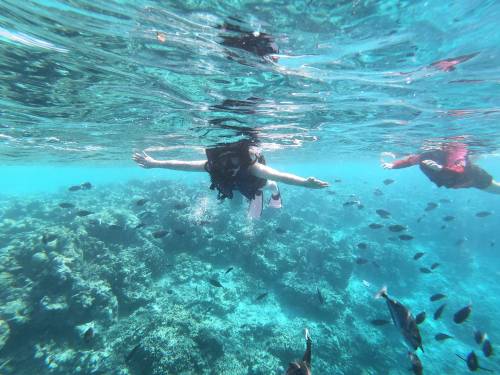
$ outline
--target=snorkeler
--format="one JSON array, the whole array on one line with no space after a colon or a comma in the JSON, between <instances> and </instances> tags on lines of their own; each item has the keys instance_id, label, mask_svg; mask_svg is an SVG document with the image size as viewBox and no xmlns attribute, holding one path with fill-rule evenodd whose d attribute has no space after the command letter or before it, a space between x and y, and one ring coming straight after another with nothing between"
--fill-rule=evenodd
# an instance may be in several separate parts
<instances>
[{"instance_id":1,"label":"snorkeler","mask_svg":"<svg viewBox=\"0 0 500 375\"><path fill-rule=\"evenodd\" d=\"M218 200L233 199L233 191L238 191L250 201L249 216L253 218L260 217L263 206L263 188L271 190L272 195L269 201L269 207L276 208L282 208L281 196L276 181L298 186L315 189L327 188L328 183L312 177L304 178L276 170L266 165L264 157L252 147L250 141L244 140L232 143L219 145L205 150L207 159L194 161L168 160L157 160L151 157L144 152L133 154L133 160L145 168L162 168L186 171L201 172L208 172L211 178L211 184L210 189L218 191Z\"/></svg>"},{"instance_id":2,"label":"snorkeler","mask_svg":"<svg viewBox=\"0 0 500 375\"><path fill-rule=\"evenodd\" d=\"M420 154L410 155L403 159L392 162L386 162L382 161L382 167L386 169L397 169L409 167L418 164L422 172L434 183L439 187L443 186L456 189L461 188L476 188L489 193L500 194L500 183L494 180L487 172L470 161L467 146L461 143L445 143L438 149L427 151ZM384 153L385 156L393 154Z\"/></svg>"},{"instance_id":3,"label":"snorkeler","mask_svg":"<svg viewBox=\"0 0 500 375\"><path fill-rule=\"evenodd\" d=\"M294 362L290 363L285 375L312 375L311 368L311 351L312 341L310 337L308 329L305 329L306 349L302 361L298 362Z\"/></svg>"}]
</instances>

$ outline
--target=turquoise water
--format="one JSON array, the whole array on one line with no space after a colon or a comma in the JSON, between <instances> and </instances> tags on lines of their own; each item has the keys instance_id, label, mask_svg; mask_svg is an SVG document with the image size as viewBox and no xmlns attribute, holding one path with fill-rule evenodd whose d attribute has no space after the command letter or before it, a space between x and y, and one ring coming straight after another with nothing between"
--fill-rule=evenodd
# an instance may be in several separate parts
<instances>
[{"instance_id":1,"label":"turquoise water","mask_svg":"<svg viewBox=\"0 0 500 375\"><path fill-rule=\"evenodd\" d=\"M416 168L385 170L380 167L380 153L389 151L400 157L447 142L466 142L474 162L500 180L498 124L500 109L499 31L500 3L493 1L443 2L405 1L233 1L224 3L208 1L1 1L0 8L0 374L284 374L290 362L301 358L306 345L302 331L307 326L313 339L312 374L407 374L411 365L401 336L394 324L374 325L372 319L391 320L386 304L372 297L385 284L390 294L416 314L425 311L428 318L419 326L425 352L417 351L426 373L467 374L467 365L456 356L475 351L482 367L500 371L497 354L486 358L473 336L476 328L487 333L495 351L499 336L499 197L476 189L438 189ZM284 205L280 210L265 207L260 221L247 219L247 203L240 199L218 203L207 174L140 168L130 159L133 151L146 150L155 158L204 159L203 147L248 137L257 139L269 165L279 170L329 181L331 186L319 191L279 183ZM273 60L224 44L223 22L234 22L245 30L271 34L279 50ZM453 313L472 303L472 315L462 324L453 323ZM469 56L450 69L443 60ZM440 320L432 317L441 303L448 303ZM89 190L67 190L86 181L93 185ZM429 299L434 293L445 293L446 299L432 303ZM437 342L437 333L447 333L454 338ZM391 232L389 225L404 225L402 232ZM391 213L384 219L375 211L382 209ZM421 269L439 263L430 274ZM437 204L434 210L425 210L429 202ZM412 235L412 240L401 240L400 234ZM417 252L426 254L414 261Z\"/></svg>"}]
</instances>

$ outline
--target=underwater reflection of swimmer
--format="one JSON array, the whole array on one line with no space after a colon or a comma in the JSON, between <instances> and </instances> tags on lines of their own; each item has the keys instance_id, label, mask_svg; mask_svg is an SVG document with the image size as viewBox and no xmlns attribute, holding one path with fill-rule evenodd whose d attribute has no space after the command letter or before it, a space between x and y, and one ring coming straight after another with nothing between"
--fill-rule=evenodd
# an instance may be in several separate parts
<instances>
[{"instance_id":1,"label":"underwater reflection of swimmer","mask_svg":"<svg viewBox=\"0 0 500 375\"><path fill-rule=\"evenodd\" d=\"M253 218L260 217L263 206L263 188L271 190L272 195L268 205L272 208L282 208L281 197L276 181L292 185L315 189L326 188L329 184L314 177L304 178L288 173L279 171L266 165L264 157L252 145L249 140L242 140L237 142L215 146L205 150L207 159L194 161L172 160L157 160L144 153L137 153L133 154L133 160L145 168L161 168L197 172L208 172L211 179L211 190L218 190L218 199L233 198L233 191L238 191L250 201L249 216Z\"/></svg>"},{"instance_id":2,"label":"underwater reflection of swimmer","mask_svg":"<svg viewBox=\"0 0 500 375\"><path fill-rule=\"evenodd\" d=\"M419 165L422 172L434 183L439 187L443 186L454 189L463 188L476 188L489 193L500 194L500 183L494 180L486 171L474 164L469 159L469 153L466 145L461 143L445 143L438 149L428 151L418 154L410 155L403 159L390 162L382 162L382 167L386 169L397 169L409 167L415 165Z\"/></svg>"},{"instance_id":3,"label":"underwater reflection of swimmer","mask_svg":"<svg viewBox=\"0 0 500 375\"><path fill-rule=\"evenodd\" d=\"M279 51L278 47L274 40L274 37L266 33L258 31L248 31L244 30L238 25L226 21L218 27L221 31L222 45L247 51L265 59L270 59L275 62L279 61L277 55ZM232 58L238 57L236 54L231 54L227 57ZM246 62L242 61L240 62L244 63Z\"/></svg>"},{"instance_id":4,"label":"underwater reflection of swimmer","mask_svg":"<svg viewBox=\"0 0 500 375\"><path fill-rule=\"evenodd\" d=\"M306 346L306 350L301 361L298 361L290 363L285 375L312 375L311 368L311 357L312 341L308 330L306 327L305 332Z\"/></svg>"}]
</instances>

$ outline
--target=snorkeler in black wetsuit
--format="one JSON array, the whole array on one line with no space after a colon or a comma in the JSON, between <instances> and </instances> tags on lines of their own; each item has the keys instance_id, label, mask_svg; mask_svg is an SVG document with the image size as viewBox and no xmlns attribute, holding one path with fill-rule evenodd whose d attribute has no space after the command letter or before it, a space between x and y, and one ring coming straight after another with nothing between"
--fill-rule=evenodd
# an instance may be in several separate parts
<instances>
[{"instance_id":1,"label":"snorkeler in black wetsuit","mask_svg":"<svg viewBox=\"0 0 500 375\"><path fill-rule=\"evenodd\" d=\"M312 341L310 337L308 329L306 327L305 331L306 345L306 350L303 356L302 361L298 362L294 362L290 363L285 375L312 375L311 368L311 355Z\"/></svg>"}]
</instances>

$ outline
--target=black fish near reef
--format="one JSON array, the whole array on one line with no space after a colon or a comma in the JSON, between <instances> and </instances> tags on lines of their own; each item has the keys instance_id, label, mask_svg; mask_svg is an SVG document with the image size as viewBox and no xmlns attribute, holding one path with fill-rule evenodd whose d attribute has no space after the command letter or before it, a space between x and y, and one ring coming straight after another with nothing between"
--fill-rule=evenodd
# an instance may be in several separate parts
<instances>
[{"instance_id":1,"label":"black fish near reef","mask_svg":"<svg viewBox=\"0 0 500 375\"><path fill-rule=\"evenodd\" d=\"M483 353L485 356L486 357L490 357L493 353L493 349L491 343L489 339L485 339L482 348Z\"/></svg>"},{"instance_id":2,"label":"black fish near reef","mask_svg":"<svg viewBox=\"0 0 500 375\"><path fill-rule=\"evenodd\" d=\"M459 358L466 362L467 366L470 371L476 371L479 369L489 372L493 372L494 371L481 367L479 363L476 355L473 350L472 352L468 354L467 358L464 358L458 354L456 354Z\"/></svg>"},{"instance_id":3,"label":"black fish near reef","mask_svg":"<svg viewBox=\"0 0 500 375\"><path fill-rule=\"evenodd\" d=\"M225 272L225 274L227 274L233 270L235 268L233 267L229 267Z\"/></svg>"},{"instance_id":4,"label":"black fish near reef","mask_svg":"<svg viewBox=\"0 0 500 375\"><path fill-rule=\"evenodd\" d=\"M362 250L366 250L368 247L369 246L365 243L358 243L357 245L358 249Z\"/></svg>"},{"instance_id":5,"label":"black fish near reef","mask_svg":"<svg viewBox=\"0 0 500 375\"><path fill-rule=\"evenodd\" d=\"M474 338L477 344L482 344L486 337L486 334L478 330L475 330L474 333Z\"/></svg>"},{"instance_id":6,"label":"black fish near reef","mask_svg":"<svg viewBox=\"0 0 500 375\"><path fill-rule=\"evenodd\" d=\"M379 189L375 189L373 193L375 196L382 196L384 193Z\"/></svg>"},{"instance_id":7,"label":"black fish near reef","mask_svg":"<svg viewBox=\"0 0 500 375\"><path fill-rule=\"evenodd\" d=\"M382 326L390 323L390 321L385 319L374 319L370 321L371 324L375 326Z\"/></svg>"},{"instance_id":8,"label":"black fish near reef","mask_svg":"<svg viewBox=\"0 0 500 375\"><path fill-rule=\"evenodd\" d=\"M436 263L438 262L434 263L433 263L430 268L432 270L434 270L440 266L440 263Z\"/></svg>"},{"instance_id":9,"label":"black fish near reef","mask_svg":"<svg viewBox=\"0 0 500 375\"><path fill-rule=\"evenodd\" d=\"M149 201L147 200L149 199L143 198L141 199L139 199L134 203L138 206L142 206Z\"/></svg>"},{"instance_id":10,"label":"black fish near reef","mask_svg":"<svg viewBox=\"0 0 500 375\"><path fill-rule=\"evenodd\" d=\"M75 207L75 205L71 203L63 202L59 204L59 207L65 209L70 209Z\"/></svg>"},{"instance_id":11,"label":"black fish near reef","mask_svg":"<svg viewBox=\"0 0 500 375\"><path fill-rule=\"evenodd\" d=\"M368 261L366 258L359 257L357 258L356 259L356 264L361 265L363 265L369 262Z\"/></svg>"},{"instance_id":12,"label":"black fish near reef","mask_svg":"<svg viewBox=\"0 0 500 375\"><path fill-rule=\"evenodd\" d=\"M322 306L325 302L325 300L320 290L319 289L318 287L317 290L317 296L320 303Z\"/></svg>"},{"instance_id":13,"label":"black fish near reef","mask_svg":"<svg viewBox=\"0 0 500 375\"><path fill-rule=\"evenodd\" d=\"M82 190L88 190L92 188L92 184L90 182L86 182L80 185L80 186Z\"/></svg>"},{"instance_id":14,"label":"black fish near reef","mask_svg":"<svg viewBox=\"0 0 500 375\"><path fill-rule=\"evenodd\" d=\"M279 227L278 226L275 230L276 233L282 235L280 234L284 234L286 233L286 229Z\"/></svg>"},{"instance_id":15,"label":"black fish near reef","mask_svg":"<svg viewBox=\"0 0 500 375\"><path fill-rule=\"evenodd\" d=\"M42 237L42 241L44 244L48 244L58 238L57 237L55 234L44 234Z\"/></svg>"},{"instance_id":16,"label":"black fish near reef","mask_svg":"<svg viewBox=\"0 0 500 375\"><path fill-rule=\"evenodd\" d=\"M410 348L416 351L419 347L423 350L422 341L420 333L414 317L408 309L399 302L390 298L387 293L387 288L383 287L376 295L376 298L384 298L390 311L391 317L394 323L399 329Z\"/></svg>"},{"instance_id":17,"label":"black fish near reef","mask_svg":"<svg viewBox=\"0 0 500 375\"><path fill-rule=\"evenodd\" d=\"M412 352L408 352L408 355L412 365L411 369L415 375L422 375L423 373L423 366L419 358L416 354Z\"/></svg>"},{"instance_id":18,"label":"black fish near reef","mask_svg":"<svg viewBox=\"0 0 500 375\"><path fill-rule=\"evenodd\" d=\"M417 252L413 257L414 260L418 260L419 259L424 255L425 255L425 252Z\"/></svg>"},{"instance_id":19,"label":"black fish near reef","mask_svg":"<svg viewBox=\"0 0 500 375\"><path fill-rule=\"evenodd\" d=\"M425 209L426 212L431 211L438 207L438 204L437 204L433 202L429 202L428 204L427 202L427 205Z\"/></svg>"},{"instance_id":20,"label":"black fish near reef","mask_svg":"<svg viewBox=\"0 0 500 375\"><path fill-rule=\"evenodd\" d=\"M426 312L424 311L416 315L415 320L418 325L424 322L426 318Z\"/></svg>"},{"instance_id":21,"label":"black fish near reef","mask_svg":"<svg viewBox=\"0 0 500 375\"><path fill-rule=\"evenodd\" d=\"M440 199L439 202L442 203L448 204L451 203L451 200L444 198L442 199Z\"/></svg>"},{"instance_id":22,"label":"black fish near reef","mask_svg":"<svg viewBox=\"0 0 500 375\"><path fill-rule=\"evenodd\" d=\"M376 212L380 217L385 219L390 217L391 216L390 212L387 211L383 209L377 209Z\"/></svg>"},{"instance_id":23,"label":"black fish near reef","mask_svg":"<svg viewBox=\"0 0 500 375\"><path fill-rule=\"evenodd\" d=\"M444 298L446 298L446 295L445 295L441 293L436 293L438 294L435 294L430 297L430 301L435 302L433 301L438 301Z\"/></svg>"},{"instance_id":24,"label":"black fish near reef","mask_svg":"<svg viewBox=\"0 0 500 375\"><path fill-rule=\"evenodd\" d=\"M80 185L75 185L70 187L67 189L71 192L77 191L82 189Z\"/></svg>"},{"instance_id":25,"label":"black fish near reef","mask_svg":"<svg viewBox=\"0 0 500 375\"><path fill-rule=\"evenodd\" d=\"M405 241L409 241L413 239L414 237L410 235L406 234L401 234L403 235L399 235L399 239Z\"/></svg>"},{"instance_id":26,"label":"black fish near reef","mask_svg":"<svg viewBox=\"0 0 500 375\"><path fill-rule=\"evenodd\" d=\"M213 286L219 288L223 288L223 286L218 280L214 278L211 278L207 281Z\"/></svg>"},{"instance_id":27,"label":"black fish near reef","mask_svg":"<svg viewBox=\"0 0 500 375\"><path fill-rule=\"evenodd\" d=\"M371 223L370 225L369 223L369 228L372 229L379 229L383 227L383 225L381 224L375 223Z\"/></svg>"},{"instance_id":28,"label":"black fish near reef","mask_svg":"<svg viewBox=\"0 0 500 375\"><path fill-rule=\"evenodd\" d=\"M439 320L447 304L445 303L446 304L442 304L435 312L433 318L434 316L434 320Z\"/></svg>"},{"instance_id":29,"label":"black fish near reef","mask_svg":"<svg viewBox=\"0 0 500 375\"><path fill-rule=\"evenodd\" d=\"M263 293L258 296L257 297L255 301L258 302L256 301L260 301L262 300L268 296L268 292L265 292ZM221 286L222 288L222 285Z\"/></svg>"},{"instance_id":30,"label":"black fish near reef","mask_svg":"<svg viewBox=\"0 0 500 375\"><path fill-rule=\"evenodd\" d=\"M444 341L448 339L452 339L454 337L444 333L439 333L435 335L435 340L438 341Z\"/></svg>"},{"instance_id":31,"label":"black fish near reef","mask_svg":"<svg viewBox=\"0 0 500 375\"><path fill-rule=\"evenodd\" d=\"M168 232L167 230L159 230L157 231L156 231L152 233L153 237L158 239L161 238L165 237L165 235L169 233Z\"/></svg>"},{"instance_id":32,"label":"black fish near reef","mask_svg":"<svg viewBox=\"0 0 500 375\"><path fill-rule=\"evenodd\" d=\"M450 215L443 217L443 221L448 222L449 222L455 219L455 217Z\"/></svg>"},{"instance_id":33,"label":"black fish near reef","mask_svg":"<svg viewBox=\"0 0 500 375\"><path fill-rule=\"evenodd\" d=\"M429 274L433 272L429 269L425 267L422 267L419 269L421 273L425 274Z\"/></svg>"},{"instance_id":34,"label":"black fish near reef","mask_svg":"<svg viewBox=\"0 0 500 375\"><path fill-rule=\"evenodd\" d=\"M491 215L492 213L488 211L483 211L476 213L475 217L483 218Z\"/></svg>"},{"instance_id":35,"label":"black fish near reef","mask_svg":"<svg viewBox=\"0 0 500 375\"><path fill-rule=\"evenodd\" d=\"M84 210L80 210L76 212L76 215L80 217L85 217L94 213L92 211Z\"/></svg>"},{"instance_id":36,"label":"black fish near reef","mask_svg":"<svg viewBox=\"0 0 500 375\"><path fill-rule=\"evenodd\" d=\"M386 179L383 181L384 185L389 185L393 183L394 182L396 182L392 179Z\"/></svg>"},{"instance_id":37,"label":"black fish near reef","mask_svg":"<svg viewBox=\"0 0 500 375\"><path fill-rule=\"evenodd\" d=\"M407 229L405 226L397 224L393 224L395 225L391 225L387 228L392 232L400 232Z\"/></svg>"},{"instance_id":38,"label":"black fish near reef","mask_svg":"<svg viewBox=\"0 0 500 375\"><path fill-rule=\"evenodd\" d=\"M456 324L460 324L464 322L469 316L472 310L472 305L468 305L458 311L454 314L453 320Z\"/></svg>"}]
</instances>

